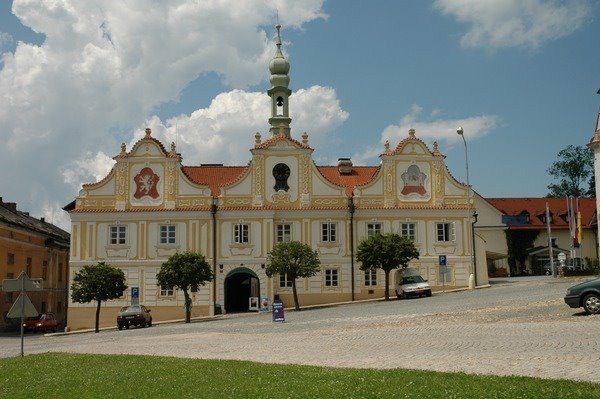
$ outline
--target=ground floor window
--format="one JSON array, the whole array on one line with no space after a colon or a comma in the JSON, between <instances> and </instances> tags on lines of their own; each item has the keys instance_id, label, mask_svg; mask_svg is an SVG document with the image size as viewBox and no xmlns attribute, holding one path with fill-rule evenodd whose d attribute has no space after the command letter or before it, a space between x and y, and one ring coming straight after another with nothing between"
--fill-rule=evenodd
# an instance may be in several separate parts
<instances>
[{"instance_id":1,"label":"ground floor window","mask_svg":"<svg viewBox=\"0 0 600 399\"><path fill-rule=\"evenodd\" d=\"M160 289L160 296L163 297L167 297L174 296L174 289L173 287L169 287L161 286Z\"/></svg>"},{"instance_id":2,"label":"ground floor window","mask_svg":"<svg viewBox=\"0 0 600 399\"><path fill-rule=\"evenodd\" d=\"M325 269L325 286L328 287L337 287L338 285L338 269Z\"/></svg>"},{"instance_id":3,"label":"ground floor window","mask_svg":"<svg viewBox=\"0 0 600 399\"><path fill-rule=\"evenodd\" d=\"M283 274L282 273L279 277L279 284L280 288L291 288L292 286L292 279L290 278L289 277L287 273Z\"/></svg>"},{"instance_id":4,"label":"ground floor window","mask_svg":"<svg viewBox=\"0 0 600 399\"><path fill-rule=\"evenodd\" d=\"M364 285L367 286L376 286L377 284L377 272L378 271L370 269L372 270L365 270L364 273Z\"/></svg>"}]
</instances>

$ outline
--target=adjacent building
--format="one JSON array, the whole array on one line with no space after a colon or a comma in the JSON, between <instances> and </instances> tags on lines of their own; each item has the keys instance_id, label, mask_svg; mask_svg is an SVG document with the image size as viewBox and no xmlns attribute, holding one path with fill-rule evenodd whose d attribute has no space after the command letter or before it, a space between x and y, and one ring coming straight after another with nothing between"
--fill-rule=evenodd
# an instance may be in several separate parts
<instances>
[{"instance_id":1,"label":"adjacent building","mask_svg":"<svg viewBox=\"0 0 600 399\"><path fill-rule=\"evenodd\" d=\"M209 164L185 165L173 142L167 148L146 129L145 136L128 149L123 143L110 173L99 182L84 185L76 199L67 209L71 218L71 277L84 266L104 261L125 271L128 286L139 292L139 301L151 308L154 320L182 319L184 295L171 287L157 286L156 275L162 263L177 252L194 251L203 253L212 266L215 280L193 294L192 316L210 315L220 311L229 313L253 309L258 300L270 302L277 297L287 305L292 305L291 282L286 275L266 276L265 269L268 253L277 242L293 240L307 243L318 252L322 264L320 274L297 281L300 305L330 303L383 297L383 272L362 272L353 255L360 241L372 234L393 232L413 238L421 257L411 263L433 285L464 287L476 276L476 285L487 284L487 262L479 261L473 271L472 241L485 259L485 240L473 240L468 214L475 209L475 203L468 205L468 187L454 178L447 169L442 152L435 142L430 147L411 129L400 143L384 143L377 166L355 166L350 158L340 158L337 165L316 165L308 133L292 130L289 102L294 100L289 85L289 64L282 53L278 27L278 37L275 55L269 66L271 88L266 92L271 100L271 115L264 115L270 127L267 135L256 133L247 137L251 159L246 165L232 166ZM95 304L69 303L69 327L79 329L93 326ZM132 301L130 288L118 299L103 305L100 324L104 326L114 325L118 308ZM439 255L446 255L448 266L442 271L439 265Z\"/></svg>"},{"instance_id":2,"label":"adjacent building","mask_svg":"<svg viewBox=\"0 0 600 399\"><path fill-rule=\"evenodd\" d=\"M27 292L28 296L39 313L50 312L55 313L60 325L65 326L66 320L68 299L67 294L70 234L48 222L43 218L39 219L32 217L26 212L18 211L16 203L4 202L0 196L0 282L5 279L15 279L24 271L30 278L43 279L43 291ZM10 309L18 298L19 292L7 292L1 291L0 304L0 312L2 316L0 323L0 330L14 329L19 327L19 321L15 319L8 319L7 315Z\"/></svg>"}]
</instances>

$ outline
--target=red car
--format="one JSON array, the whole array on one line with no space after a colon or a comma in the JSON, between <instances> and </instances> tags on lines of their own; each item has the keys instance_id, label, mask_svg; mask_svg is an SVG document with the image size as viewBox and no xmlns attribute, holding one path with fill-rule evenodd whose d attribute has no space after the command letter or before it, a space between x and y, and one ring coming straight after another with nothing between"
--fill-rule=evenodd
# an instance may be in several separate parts
<instances>
[{"instance_id":1,"label":"red car","mask_svg":"<svg viewBox=\"0 0 600 399\"><path fill-rule=\"evenodd\" d=\"M25 332L30 330L34 332L56 332L58 323L54 314L52 313L42 313L38 317L30 318L26 319L23 325Z\"/></svg>"}]
</instances>

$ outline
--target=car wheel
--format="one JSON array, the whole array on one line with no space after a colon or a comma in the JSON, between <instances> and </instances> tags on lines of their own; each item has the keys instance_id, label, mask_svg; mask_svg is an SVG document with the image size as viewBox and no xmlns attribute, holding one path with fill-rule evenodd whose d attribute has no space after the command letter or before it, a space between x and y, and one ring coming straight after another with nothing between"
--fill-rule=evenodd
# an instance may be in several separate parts
<instances>
[{"instance_id":1,"label":"car wheel","mask_svg":"<svg viewBox=\"0 0 600 399\"><path fill-rule=\"evenodd\" d=\"M123 328L123 326L122 325L118 325L118 330L122 330Z\"/></svg>"},{"instance_id":2,"label":"car wheel","mask_svg":"<svg viewBox=\"0 0 600 399\"><path fill-rule=\"evenodd\" d=\"M152 319L150 319L147 324L148 327L152 327Z\"/></svg>"},{"instance_id":3,"label":"car wheel","mask_svg":"<svg viewBox=\"0 0 600 399\"><path fill-rule=\"evenodd\" d=\"M589 314L599 314L600 312L600 295L595 293L594 293L587 295L584 299L583 304L584 310Z\"/></svg>"},{"instance_id":4,"label":"car wheel","mask_svg":"<svg viewBox=\"0 0 600 399\"><path fill-rule=\"evenodd\" d=\"M128 329L129 329L129 324L125 325L125 328Z\"/></svg>"},{"instance_id":5,"label":"car wheel","mask_svg":"<svg viewBox=\"0 0 600 399\"><path fill-rule=\"evenodd\" d=\"M431 290L430 290L426 292L426 297L431 297L432 295L432 294Z\"/></svg>"},{"instance_id":6,"label":"car wheel","mask_svg":"<svg viewBox=\"0 0 600 399\"><path fill-rule=\"evenodd\" d=\"M551 275L551 271L550 270L546 270L545 273L546 277L547 276Z\"/></svg>"}]
</instances>

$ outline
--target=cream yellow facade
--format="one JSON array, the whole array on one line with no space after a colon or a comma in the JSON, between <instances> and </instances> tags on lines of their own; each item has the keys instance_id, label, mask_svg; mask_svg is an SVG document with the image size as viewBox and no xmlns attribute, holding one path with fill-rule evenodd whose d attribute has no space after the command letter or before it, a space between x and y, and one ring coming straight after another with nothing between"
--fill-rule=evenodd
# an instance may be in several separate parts
<instances>
[{"instance_id":1,"label":"cream yellow facade","mask_svg":"<svg viewBox=\"0 0 600 399\"><path fill-rule=\"evenodd\" d=\"M445 286L468 286L472 272L467 200L468 187L451 177L436 142L430 150L413 129L394 149L387 142L382 150L379 166L355 166L345 158L336 166L317 166L313 160L308 133L297 139L292 138L287 102L291 93L287 87L289 66L281 53L278 40L278 50L270 66L272 87L268 93L272 100L271 128L267 140L257 133L249 138L251 161L245 166L230 167L219 165L184 166L173 143L168 150L149 131L129 150L123 145L109 176L97 183L84 185L71 210L72 232L70 261L71 277L85 265L103 261L124 270L129 287L139 287L140 303L150 307L155 321L184 318L183 293L156 285L156 275L162 263L176 252L194 251L203 253L213 268L215 279L192 295L192 316L211 315L216 311L231 312L247 310L250 298L266 298L270 304L277 296L287 305L292 305L290 282L283 276L266 276L265 269L268 253L279 240L296 240L308 244L318 252L322 271L313 277L297 280L300 306L383 297L383 272L365 275L353 255L360 241L375 232L404 234L413 238L421 257L410 263L433 285L441 285L439 255L447 255L448 267L445 277ZM94 321L94 304L69 303L69 324L72 329L90 328ZM129 288L120 299L103 304L101 326L115 325L117 308L132 302ZM482 261L477 270L477 285L487 284L486 266Z\"/></svg>"}]
</instances>

